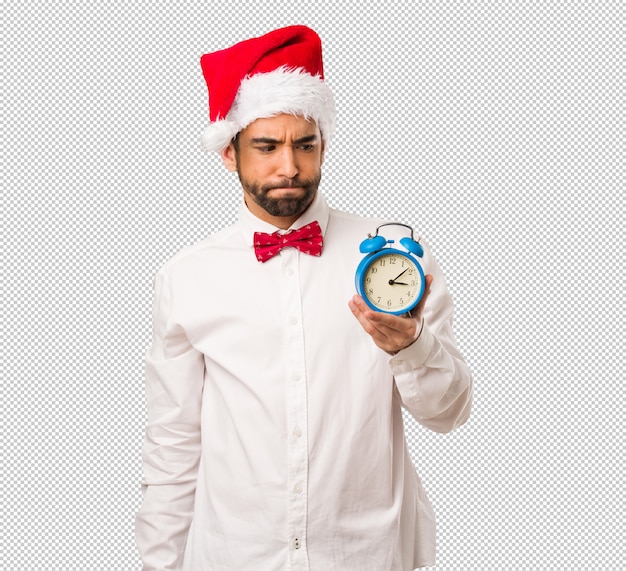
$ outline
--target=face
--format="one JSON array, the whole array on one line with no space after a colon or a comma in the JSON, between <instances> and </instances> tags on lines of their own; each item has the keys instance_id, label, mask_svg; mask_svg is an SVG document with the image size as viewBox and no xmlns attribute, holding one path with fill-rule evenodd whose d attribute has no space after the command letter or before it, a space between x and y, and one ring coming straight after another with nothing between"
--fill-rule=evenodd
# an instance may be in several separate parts
<instances>
[{"instance_id":1,"label":"face","mask_svg":"<svg viewBox=\"0 0 626 571\"><path fill-rule=\"evenodd\" d=\"M229 170L238 173L242 186L246 203L250 211L261 219L281 228L287 228L309 207L315 196L321 177L324 148L319 129L316 123L299 116L284 114L256 120L239 133L237 147L232 142L222 153L222 160Z\"/></svg>"}]
</instances>

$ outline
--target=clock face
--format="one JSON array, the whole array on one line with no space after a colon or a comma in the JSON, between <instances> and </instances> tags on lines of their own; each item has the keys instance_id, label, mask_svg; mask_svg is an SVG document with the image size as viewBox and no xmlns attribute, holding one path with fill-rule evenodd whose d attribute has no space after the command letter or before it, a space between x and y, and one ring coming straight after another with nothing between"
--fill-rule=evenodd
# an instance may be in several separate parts
<instances>
[{"instance_id":1,"label":"clock face","mask_svg":"<svg viewBox=\"0 0 626 571\"><path fill-rule=\"evenodd\" d=\"M410 257L397 250L388 249L374 255L367 263L362 273L361 294L372 308L380 311L397 314L408 312L416 306L422 296L424 288L424 276L420 266Z\"/></svg>"}]
</instances>

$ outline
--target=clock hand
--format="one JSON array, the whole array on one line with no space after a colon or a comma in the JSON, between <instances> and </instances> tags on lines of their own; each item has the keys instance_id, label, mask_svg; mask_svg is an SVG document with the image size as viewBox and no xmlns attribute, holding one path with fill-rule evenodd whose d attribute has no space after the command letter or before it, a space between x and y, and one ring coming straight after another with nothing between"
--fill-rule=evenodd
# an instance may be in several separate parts
<instances>
[{"instance_id":1,"label":"clock hand","mask_svg":"<svg viewBox=\"0 0 626 571\"><path fill-rule=\"evenodd\" d=\"M389 285L408 285L408 284L401 282L397 282L396 280L401 277L404 273L408 271L409 268L407 268L403 271L395 278L388 281Z\"/></svg>"},{"instance_id":2,"label":"clock hand","mask_svg":"<svg viewBox=\"0 0 626 571\"><path fill-rule=\"evenodd\" d=\"M392 280L389 280L393 282L394 282L404 274L410 268L406 268L405 270L401 272L397 277ZM403 284L401 285L405 285L407 284Z\"/></svg>"}]
</instances>

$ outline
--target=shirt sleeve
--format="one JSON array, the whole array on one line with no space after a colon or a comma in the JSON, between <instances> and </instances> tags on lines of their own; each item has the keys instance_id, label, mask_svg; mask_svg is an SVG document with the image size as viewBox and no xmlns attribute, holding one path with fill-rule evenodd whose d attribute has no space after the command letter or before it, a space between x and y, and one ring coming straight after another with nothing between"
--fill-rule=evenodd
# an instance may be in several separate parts
<instances>
[{"instance_id":1,"label":"shirt sleeve","mask_svg":"<svg viewBox=\"0 0 626 571\"><path fill-rule=\"evenodd\" d=\"M423 328L418 338L413 344L394 355L390 362L398 392L405 407L419 423L436 432L449 432L466 422L469 417L473 398L473 383L471 373L457 346L453 331L453 305L442 271L426 247L423 262L424 271L433 275L431 290L425 306Z\"/></svg>"},{"instance_id":2,"label":"shirt sleeve","mask_svg":"<svg viewBox=\"0 0 626 571\"><path fill-rule=\"evenodd\" d=\"M145 359L145 380L147 419L143 449L143 458L142 505L136 517L135 528L136 541L143 564L142 571L174 571L181 568L188 533L192 518L198 468L200 457L200 415L204 370L203 355L191 346L183 330L174 323L169 281L163 270L154 278L153 337Z\"/></svg>"}]
</instances>

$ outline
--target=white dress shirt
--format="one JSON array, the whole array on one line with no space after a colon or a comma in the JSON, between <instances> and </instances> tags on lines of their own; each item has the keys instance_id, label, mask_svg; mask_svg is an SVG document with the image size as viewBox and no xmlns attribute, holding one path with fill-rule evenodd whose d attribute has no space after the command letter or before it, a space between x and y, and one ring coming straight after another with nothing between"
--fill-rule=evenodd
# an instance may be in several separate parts
<instances>
[{"instance_id":1,"label":"white dress shirt","mask_svg":"<svg viewBox=\"0 0 626 571\"><path fill-rule=\"evenodd\" d=\"M238 222L173 257L156 276L152 343L146 355L146 392L148 416L144 447L143 503L136 520L136 538L145 571L298 570L327 571L408 571L435 563L435 522L432 508L409 456L403 426L402 405L423 425L438 432L447 432L467 421L472 401L472 377L455 344L452 328L453 306L440 270L427 247L422 265L434 278L425 311L425 323L417 341L392 357L377 347L352 314L347 303L355 293L354 274L360 259L359 245L381 222L331 210L319 192L312 205L293 226L298 228L317 219L324 234L324 250L318 258L288 247L266 263L256 261L252 244L254 231L273 232L277 229L253 216L242 203Z\"/></svg>"}]
</instances>

